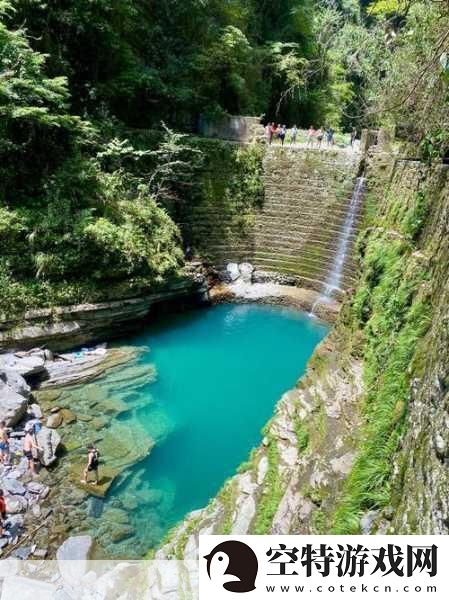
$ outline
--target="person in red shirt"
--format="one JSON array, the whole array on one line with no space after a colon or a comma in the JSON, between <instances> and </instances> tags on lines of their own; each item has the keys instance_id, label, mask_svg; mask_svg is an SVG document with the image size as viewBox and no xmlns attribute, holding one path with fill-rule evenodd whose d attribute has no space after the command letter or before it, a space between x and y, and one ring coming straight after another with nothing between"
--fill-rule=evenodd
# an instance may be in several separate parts
<instances>
[{"instance_id":1,"label":"person in red shirt","mask_svg":"<svg viewBox=\"0 0 449 600\"><path fill-rule=\"evenodd\" d=\"M6 519L6 499L5 501L3 490L0 489L0 538L3 534L4 530L4 522Z\"/></svg>"}]
</instances>

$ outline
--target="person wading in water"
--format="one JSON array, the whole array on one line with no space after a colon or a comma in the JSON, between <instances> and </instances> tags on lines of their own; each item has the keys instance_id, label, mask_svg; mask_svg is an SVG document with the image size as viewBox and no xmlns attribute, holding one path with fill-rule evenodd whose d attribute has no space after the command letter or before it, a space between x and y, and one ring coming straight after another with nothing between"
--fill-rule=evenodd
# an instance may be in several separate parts
<instances>
[{"instance_id":1,"label":"person wading in water","mask_svg":"<svg viewBox=\"0 0 449 600\"><path fill-rule=\"evenodd\" d=\"M80 480L83 485L88 483L87 479L90 472L93 472L95 476L95 481L92 483L97 486L99 482L99 474L98 470L99 464L99 453L93 444L88 447L88 459L86 467L83 473L83 478Z\"/></svg>"}]
</instances>

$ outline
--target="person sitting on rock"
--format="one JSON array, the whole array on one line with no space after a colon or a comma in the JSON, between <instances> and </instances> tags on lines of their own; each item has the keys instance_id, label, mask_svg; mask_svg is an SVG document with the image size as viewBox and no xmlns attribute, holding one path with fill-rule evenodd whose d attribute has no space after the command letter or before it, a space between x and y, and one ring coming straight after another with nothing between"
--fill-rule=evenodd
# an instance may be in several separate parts
<instances>
[{"instance_id":1,"label":"person sitting on rock","mask_svg":"<svg viewBox=\"0 0 449 600\"><path fill-rule=\"evenodd\" d=\"M6 499L5 501L4 493L2 489L0 489L0 537L2 537L4 533L5 524L6 516Z\"/></svg>"},{"instance_id":2,"label":"person sitting on rock","mask_svg":"<svg viewBox=\"0 0 449 600\"><path fill-rule=\"evenodd\" d=\"M28 462L28 469L33 476L37 474L36 468L36 464L37 460L33 455L33 451L38 451L43 452L43 450L37 443L34 430L34 426L29 422L26 426L25 431L26 433L23 444L23 455L27 458Z\"/></svg>"},{"instance_id":3,"label":"person sitting on rock","mask_svg":"<svg viewBox=\"0 0 449 600\"><path fill-rule=\"evenodd\" d=\"M80 480L82 484L88 484L87 478L89 473L93 472L95 476L95 481L92 483L97 486L99 482L99 474L98 470L99 464L99 452L92 443L88 448L88 459L86 467L83 473L83 478Z\"/></svg>"},{"instance_id":4,"label":"person sitting on rock","mask_svg":"<svg viewBox=\"0 0 449 600\"><path fill-rule=\"evenodd\" d=\"M0 459L3 464L6 465L9 463L10 450L9 447L9 439L8 432L6 426L6 422L1 420L0 425Z\"/></svg>"}]
</instances>

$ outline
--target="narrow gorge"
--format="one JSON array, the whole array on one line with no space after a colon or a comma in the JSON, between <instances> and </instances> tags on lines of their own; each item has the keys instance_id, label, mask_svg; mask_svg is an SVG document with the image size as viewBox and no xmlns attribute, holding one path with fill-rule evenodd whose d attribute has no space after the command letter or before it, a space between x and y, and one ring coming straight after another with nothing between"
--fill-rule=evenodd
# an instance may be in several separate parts
<instances>
[{"instance_id":1,"label":"narrow gorge","mask_svg":"<svg viewBox=\"0 0 449 600\"><path fill-rule=\"evenodd\" d=\"M215 587L213 569L223 589L260 594L262 577L247 581L226 569L234 558L208 546L201 561L199 535L424 535L449 536L449 1L395 0L163 1L107 0L0 0L0 567L0 600L16 598L198 600L198 577L207 571L209 591ZM416 588L428 577L429 547L436 558L436 547L428 538L423 546L406 546L403 573L397 572L394 545L386 542L392 572L384 573L380 550L373 576L416 575ZM352 568L365 578L365 560L354 555ZM301 560L302 575L324 574Z\"/></svg>"},{"instance_id":2,"label":"narrow gorge","mask_svg":"<svg viewBox=\"0 0 449 600\"><path fill-rule=\"evenodd\" d=\"M333 330L315 351L304 377L279 402L274 416L265 428L262 444L207 507L191 514L168 538L155 557L197 559L197 534L296 533L356 533L447 534L447 347L447 226L448 170L446 165L429 166L394 154L389 146L372 146L364 157L365 179L357 184L366 186L365 217L353 263L359 268L351 272L353 290L347 296ZM233 256L245 261L251 255L239 252Z\"/></svg>"}]
</instances>

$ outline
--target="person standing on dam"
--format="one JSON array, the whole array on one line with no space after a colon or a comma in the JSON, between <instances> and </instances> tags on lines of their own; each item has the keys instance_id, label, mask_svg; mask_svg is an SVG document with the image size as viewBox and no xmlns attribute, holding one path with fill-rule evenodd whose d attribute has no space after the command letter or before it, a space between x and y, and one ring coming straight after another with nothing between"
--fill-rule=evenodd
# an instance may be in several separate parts
<instances>
[{"instance_id":1,"label":"person standing on dam","mask_svg":"<svg viewBox=\"0 0 449 600\"><path fill-rule=\"evenodd\" d=\"M307 147L309 147L313 148L314 146L316 133L317 133L313 125L311 125L308 131L307 138Z\"/></svg>"},{"instance_id":2,"label":"person standing on dam","mask_svg":"<svg viewBox=\"0 0 449 600\"><path fill-rule=\"evenodd\" d=\"M278 136L281 143L281 146L284 146L284 143L286 135L287 130L286 125L282 125L280 128Z\"/></svg>"},{"instance_id":3,"label":"person standing on dam","mask_svg":"<svg viewBox=\"0 0 449 600\"><path fill-rule=\"evenodd\" d=\"M290 131L290 145L292 145L296 144L298 131L297 125L295 124Z\"/></svg>"}]
</instances>

